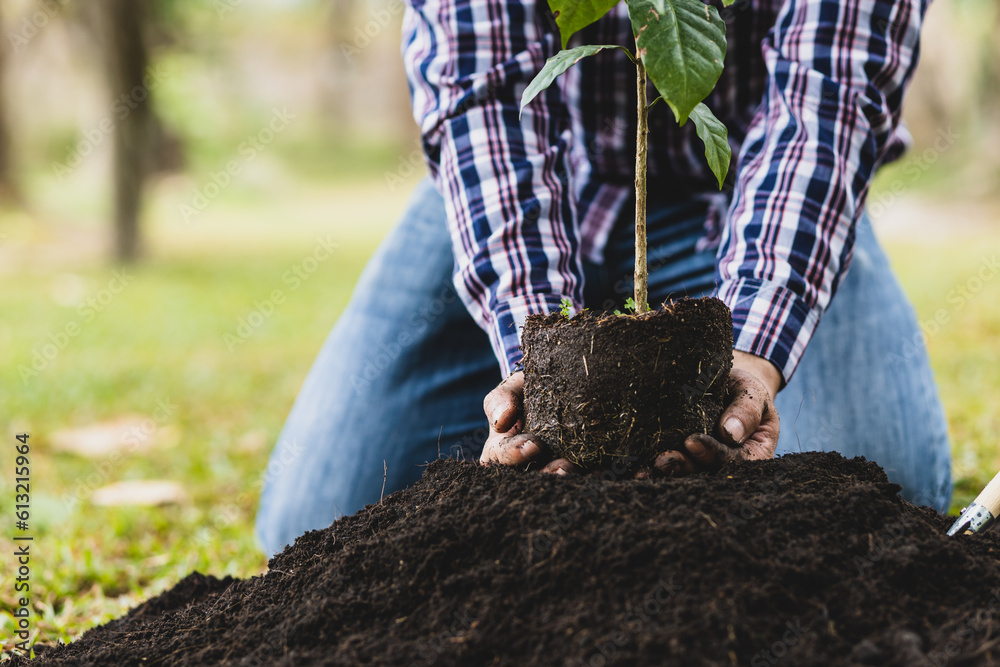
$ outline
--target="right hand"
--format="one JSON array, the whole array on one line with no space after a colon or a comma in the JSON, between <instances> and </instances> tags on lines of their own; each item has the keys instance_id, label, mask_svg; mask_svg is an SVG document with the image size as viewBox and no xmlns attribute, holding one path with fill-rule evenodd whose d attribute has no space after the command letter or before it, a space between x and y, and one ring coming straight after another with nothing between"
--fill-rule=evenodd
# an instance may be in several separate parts
<instances>
[{"instance_id":1,"label":"right hand","mask_svg":"<svg viewBox=\"0 0 1000 667\"><path fill-rule=\"evenodd\" d=\"M551 453L541 440L529 433L523 433L524 421L523 397L524 391L524 371L514 372L484 398L484 411L490 426L490 433L485 444L480 460L482 464L501 464L527 467L531 463L543 465L542 472L565 474L580 472L579 468L566 459L553 459Z\"/></svg>"},{"instance_id":2,"label":"right hand","mask_svg":"<svg viewBox=\"0 0 1000 667\"><path fill-rule=\"evenodd\" d=\"M694 433L685 440L682 451L666 451L657 457L654 466L661 473L673 476L689 474L697 470L716 469L727 463L740 460L766 460L774 457L779 435L780 420L773 399L782 386L782 375L771 362L745 352L734 351L734 362L726 388L726 407L719 419L712 434Z\"/></svg>"}]
</instances>

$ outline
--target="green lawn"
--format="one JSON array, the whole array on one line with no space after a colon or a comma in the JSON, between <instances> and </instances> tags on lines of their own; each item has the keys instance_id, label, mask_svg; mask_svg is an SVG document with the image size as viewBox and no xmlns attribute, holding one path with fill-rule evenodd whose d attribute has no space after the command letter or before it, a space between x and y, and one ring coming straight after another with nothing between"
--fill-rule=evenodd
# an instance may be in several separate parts
<instances>
[{"instance_id":1,"label":"green lawn","mask_svg":"<svg viewBox=\"0 0 1000 667\"><path fill-rule=\"evenodd\" d=\"M151 229L161 251L123 277L129 282L91 317L77 305L112 285L112 268L96 261L68 269L58 264L26 263L0 273L0 331L4 433L12 449L15 432L32 434L32 597L39 642L67 641L171 585L192 570L245 577L261 572L267 565L253 542L252 523L266 457L315 354L346 301L364 261L405 199L397 193L374 205L365 192L339 195L348 209L371 217L332 225L338 248L296 287L288 275L315 251L323 216L299 227L270 226L261 243L218 244L243 216L249 229L265 229L259 214L220 204L215 232L181 227L157 213ZM950 321L928 340L955 441L958 506L970 499L1000 466L997 369L1000 332L1000 278L986 282L959 307L949 301L950 292L970 279L990 249L1000 247L1000 235L987 238L889 245L893 260L923 319L949 308ZM129 415L153 418L152 448L92 460L53 449L53 432ZM189 497L181 503L154 508L101 508L89 502L89 492L112 481L168 478L181 484ZM22 380L20 368L73 321L79 328L45 367ZM12 637L13 567L5 554L0 603L0 637ZM243 339L238 325L278 289L282 303ZM13 472L5 455L0 494L11 499ZM14 529L5 516L0 551L12 553ZM8 236L18 238L17 224Z\"/></svg>"},{"instance_id":2,"label":"green lawn","mask_svg":"<svg viewBox=\"0 0 1000 667\"><path fill-rule=\"evenodd\" d=\"M887 244L890 256L903 284L914 303L925 332L929 352L949 421L953 450L956 490L952 505L953 512L968 504L1000 469L1000 373L1000 279L1000 272L983 281L978 275L981 270L985 277L1000 258L1000 233L993 231L982 235L938 241L895 243Z\"/></svg>"},{"instance_id":3,"label":"green lawn","mask_svg":"<svg viewBox=\"0 0 1000 667\"><path fill-rule=\"evenodd\" d=\"M58 276L0 277L0 305L4 310L5 436L13 442L14 432L31 433L33 566L31 585L43 641L68 640L85 628L118 614L137 601L170 585L191 570L245 576L260 572L267 564L255 547L251 529L265 459L308 367L346 300L371 245L342 247L295 290L281 278L309 253L308 249L238 257L161 259L129 272L133 281L90 323L75 309L53 303L51 295ZM53 451L47 436L57 430L111 419L125 414L152 418L149 441L157 441L150 450L91 458ZM115 481L164 478L182 483L190 501L160 508L100 508L87 502L90 491ZM18 366L72 320L81 329L38 376L21 382ZM243 341L237 325L279 289L285 297L269 317ZM110 268L77 271L76 275L96 290L108 283ZM0 487L4 498L11 498L13 470L7 469ZM13 600L13 585L5 581L0 598L6 611ZM0 631L5 639L11 636L11 616L0 614ZM0 549L11 554L10 530L5 530Z\"/></svg>"}]
</instances>

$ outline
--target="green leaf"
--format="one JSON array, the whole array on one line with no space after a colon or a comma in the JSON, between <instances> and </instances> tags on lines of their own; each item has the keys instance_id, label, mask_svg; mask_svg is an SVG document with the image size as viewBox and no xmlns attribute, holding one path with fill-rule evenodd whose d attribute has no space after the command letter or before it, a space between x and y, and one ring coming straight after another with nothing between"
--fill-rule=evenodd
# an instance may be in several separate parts
<instances>
[{"instance_id":1,"label":"green leaf","mask_svg":"<svg viewBox=\"0 0 1000 667\"><path fill-rule=\"evenodd\" d=\"M678 123L683 125L694 108L712 91L721 74L726 51L725 24L714 7L704 4L699 0L626 0L638 49L651 81L673 111Z\"/></svg>"},{"instance_id":2,"label":"green leaf","mask_svg":"<svg viewBox=\"0 0 1000 667\"><path fill-rule=\"evenodd\" d=\"M559 27L561 39L561 47L565 49L570 38L573 34L601 18L620 2L620 0L548 0L549 6L555 17L557 26Z\"/></svg>"},{"instance_id":3,"label":"green leaf","mask_svg":"<svg viewBox=\"0 0 1000 667\"><path fill-rule=\"evenodd\" d=\"M709 166L718 181L720 189L728 172L731 160L731 148L727 140L728 132L726 127L711 111L704 103L699 103L689 115L694 124L698 135L705 144L705 155Z\"/></svg>"},{"instance_id":4,"label":"green leaf","mask_svg":"<svg viewBox=\"0 0 1000 667\"><path fill-rule=\"evenodd\" d=\"M620 49L631 57L631 53L623 47L616 45L589 45L561 51L547 60L543 67L523 92L520 107L521 111L541 92L550 86L556 78L582 59L607 49Z\"/></svg>"}]
</instances>

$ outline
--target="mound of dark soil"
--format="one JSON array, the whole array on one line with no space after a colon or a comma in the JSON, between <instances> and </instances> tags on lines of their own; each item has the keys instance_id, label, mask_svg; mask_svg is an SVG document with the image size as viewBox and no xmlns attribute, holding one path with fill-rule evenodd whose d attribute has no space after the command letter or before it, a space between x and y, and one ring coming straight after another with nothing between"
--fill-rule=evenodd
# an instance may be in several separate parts
<instances>
[{"instance_id":1,"label":"mound of dark soil","mask_svg":"<svg viewBox=\"0 0 1000 667\"><path fill-rule=\"evenodd\" d=\"M732 364L732 319L728 307L716 297L678 300L641 314L616 316L585 311L568 320L559 313L529 316L521 335L524 354L526 430L544 441L553 451L586 469L609 468L616 462L630 470L650 466L658 454L668 450L680 450L689 434L710 432L722 413L726 386Z\"/></svg>"},{"instance_id":2,"label":"mound of dark soil","mask_svg":"<svg viewBox=\"0 0 1000 667\"><path fill-rule=\"evenodd\" d=\"M272 560L268 574L228 584L194 574L174 589L65 647L46 650L36 665L355 665L359 664L548 665L596 666L608 664L731 665L969 665L999 664L996 614L1000 606L1000 542L995 534L946 539L947 519L902 502L877 465L832 454L800 454L773 461L737 464L716 473L675 480L603 480L598 477L560 477L452 461L432 463L420 483L325 529L309 533ZM179 590L190 596L190 605L180 606Z\"/></svg>"}]
</instances>

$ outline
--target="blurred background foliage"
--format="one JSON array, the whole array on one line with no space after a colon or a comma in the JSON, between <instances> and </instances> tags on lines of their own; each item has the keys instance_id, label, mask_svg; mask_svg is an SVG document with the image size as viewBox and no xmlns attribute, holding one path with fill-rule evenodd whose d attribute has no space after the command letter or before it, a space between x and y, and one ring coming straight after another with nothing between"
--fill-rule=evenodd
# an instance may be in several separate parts
<instances>
[{"instance_id":1,"label":"blurred background foliage","mask_svg":"<svg viewBox=\"0 0 1000 667\"><path fill-rule=\"evenodd\" d=\"M72 638L166 588L191 570L248 577L267 567L253 541L252 522L267 457L304 376L372 250L394 221L424 170L399 54L399 0L6 0L0 7L0 228L0 418L11 443L15 433L31 433L34 639L48 643ZM904 114L916 142L910 155L880 171L869 201L876 226L920 315L949 416L955 452L956 509L970 500L1000 466L999 401L1000 280L977 273L1000 248L1000 10L995 0L952 0L933 4L925 27L922 62ZM0 487L5 515L1 521L0 637L10 649L15 599L11 578L13 471L6 453ZM158 481L173 484L165 495L141 499L142 489ZM122 495L118 482L139 482Z\"/></svg>"}]
</instances>

